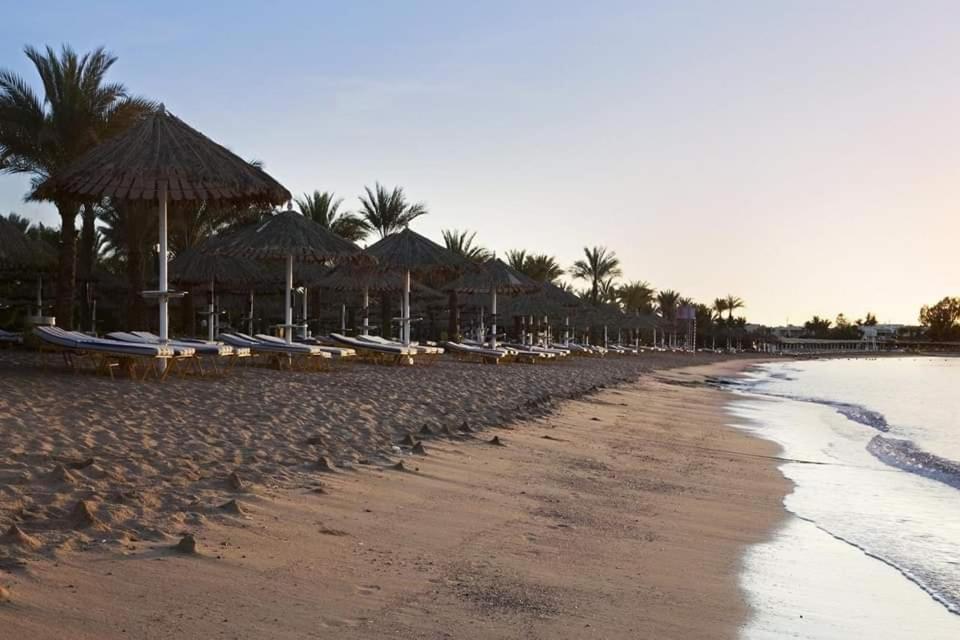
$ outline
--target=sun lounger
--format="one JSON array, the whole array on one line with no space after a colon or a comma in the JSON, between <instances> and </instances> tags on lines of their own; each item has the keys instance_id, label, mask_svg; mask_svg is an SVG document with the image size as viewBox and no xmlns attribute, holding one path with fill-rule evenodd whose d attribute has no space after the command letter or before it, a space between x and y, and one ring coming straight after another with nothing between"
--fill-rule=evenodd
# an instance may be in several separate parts
<instances>
[{"instance_id":1,"label":"sun lounger","mask_svg":"<svg viewBox=\"0 0 960 640\"><path fill-rule=\"evenodd\" d=\"M323 362L332 358L331 354L315 346L298 343L287 343L283 341L276 342L259 340L246 334L240 333L221 333L219 339L231 346L249 348L254 354L267 357L272 364L278 368L300 368L304 369L319 368Z\"/></svg>"},{"instance_id":2,"label":"sun lounger","mask_svg":"<svg viewBox=\"0 0 960 640\"><path fill-rule=\"evenodd\" d=\"M297 342L296 344L301 344L330 354L332 358L337 359L355 357L356 351L350 348L316 344L312 344L305 342ZM262 342L286 345L285 339L274 336L270 336L265 334L255 334L254 338Z\"/></svg>"},{"instance_id":3,"label":"sun lounger","mask_svg":"<svg viewBox=\"0 0 960 640\"><path fill-rule=\"evenodd\" d=\"M430 345L425 345L417 343L410 343L409 348L415 349L419 355L436 356L442 355L445 351L442 347ZM388 340L379 336L365 335L360 335L355 338L361 341L374 344L394 346L404 346L397 342Z\"/></svg>"},{"instance_id":4,"label":"sun lounger","mask_svg":"<svg viewBox=\"0 0 960 640\"><path fill-rule=\"evenodd\" d=\"M109 374L113 378L113 368L120 368L127 372L131 377L144 379L152 372L156 372L161 379L166 377L173 366L156 366L159 362L174 364L178 358L178 351L166 345L137 344L89 336L79 332L67 331L57 327L47 326L34 327L33 333L41 340L44 349L58 351L62 353L67 364L77 370L81 359L90 358L93 362L96 371ZM179 357L192 357L195 352L191 349L179 350Z\"/></svg>"},{"instance_id":5,"label":"sun lounger","mask_svg":"<svg viewBox=\"0 0 960 640\"><path fill-rule=\"evenodd\" d=\"M203 340L179 339L172 339L165 342L179 354L188 349L193 351L195 355L193 362L195 371L200 375L206 374L200 359L202 358L212 365L215 372L221 373L217 362L224 359L231 365L236 363L237 359L251 356L250 348L240 347L235 347L219 342L214 342ZM109 338L125 342L149 344L161 344L161 339L153 333L142 331L133 331L129 332L114 332L106 335Z\"/></svg>"},{"instance_id":6,"label":"sun lounger","mask_svg":"<svg viewBox=\"0 0 960 640\"><path fill-rule=\"evenodd\" d=\"M7 331L0 329L0 346L6 346L22 344L23 340L22 336L20 334Z\"/></svg>"},{"instance_id":7,"label":"sun lounger","mask_svg":"<svg viewBox=\"0 0 960 640\"><path fill-rule=\"evenodd\" d=\"M345 336L341 334L331 333L330 337L336 344L345 346L355 349L358 354L369 360L395 364L414 364L414 358L421 354L414 348L391 344L379 344L372 342L365 342L358 339Z\"/></svg>"},{"instance_id":8,"label":"sun lounger","mask_svg":"<svg viewBox=\"0 0 960 640\"><path fill-rule=\"evenodd\" d=\"M488 364L497 364L502 360L511 357L511 351L507 349L493 349L449 341L445 343L447 351L459 359L477 361Z\"/></svg>"}]
</instances>

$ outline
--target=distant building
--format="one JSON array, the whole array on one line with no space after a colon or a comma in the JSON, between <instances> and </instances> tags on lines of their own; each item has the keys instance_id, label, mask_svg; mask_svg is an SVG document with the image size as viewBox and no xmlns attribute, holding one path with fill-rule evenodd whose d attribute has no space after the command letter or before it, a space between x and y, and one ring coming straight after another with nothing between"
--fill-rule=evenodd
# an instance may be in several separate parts
<instances>
[{"instance_id":1,"label":"distant building","mask_svg":"<svg viewBox=\"0 0 960 640\"><path fill-rule=\"evenodd\" d=\"M796 325L792 325L780 326L771 328L771 332L776 336L782 338L799 338L803 336L805 332L805 327Z\"/></svg>"},{"instance_id":2,"label":"distant building","mask_svg":"<svg viewBox=\"0 0 960 640\"><path fill-rule=\"evenodd\" d=\"M894 339L898 336L905 325L899 324L879 324L871 326L861 326L860 329L864 339L877 340L889 340Z\"/></svg>"}]
</instances>

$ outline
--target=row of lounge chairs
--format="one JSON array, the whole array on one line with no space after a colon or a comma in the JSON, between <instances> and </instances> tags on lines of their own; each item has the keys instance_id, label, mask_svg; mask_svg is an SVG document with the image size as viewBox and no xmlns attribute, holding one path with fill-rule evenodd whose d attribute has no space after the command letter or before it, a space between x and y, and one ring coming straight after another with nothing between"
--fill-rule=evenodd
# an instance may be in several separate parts
<instances>
[{"instance_id":1,"label":"row of lounge chairs","mask_svg":"<svg viewBox=\"0 0 960 640\"><path fill-rule=\"evenodd\" d=\"M431 343L405 345L376 336L363 335L351 337L336 333L324 338L310 338L290 343L281 338L264 334L249 335L237 332L220 333L218 341L190 339L172 339L162 344L158 335L143 331L115 332L100 338L52 327L36 327L33 333L40 338L45 349L60 351L71 367L87 357L92 361L96 370L113 375L113 369L120 368L133 377L144 378L155 372L161 379L174 369L177 362L189 361L196 372L205 373L200 360L210 362L218 372L220 361L232 365L240 359L255 356L264 357L275 367L306 370L323 368L332 361L356 359L395 364L409 364L433 361L446 352L459 359L495 364L503 362L534 363L551 362L573 355L637 354L636 349L613 344L607 348L573 343L568 344L532 345L501 343L495 349L476 341L446 342L444 347Z\"/></svg>"}]
</instances>

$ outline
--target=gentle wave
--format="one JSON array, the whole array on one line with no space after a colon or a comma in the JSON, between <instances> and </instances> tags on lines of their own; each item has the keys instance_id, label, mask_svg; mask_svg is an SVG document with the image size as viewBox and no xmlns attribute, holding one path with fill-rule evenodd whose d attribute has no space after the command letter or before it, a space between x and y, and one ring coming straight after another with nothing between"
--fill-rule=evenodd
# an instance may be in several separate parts
<instances>
[{"instance_id":1,"label":"gentle wave","mask_svg":"<svg viewBox=\"0 0 960 640\"><path fill-rule=\"evenodd\" d=\"M921 449L909 440L896 439L878 435L871 439L867 446L867 450L877 458L886 464L941 482L955 488L960 489L960 463L932 454Z\"/></svg>"}]
</instances>

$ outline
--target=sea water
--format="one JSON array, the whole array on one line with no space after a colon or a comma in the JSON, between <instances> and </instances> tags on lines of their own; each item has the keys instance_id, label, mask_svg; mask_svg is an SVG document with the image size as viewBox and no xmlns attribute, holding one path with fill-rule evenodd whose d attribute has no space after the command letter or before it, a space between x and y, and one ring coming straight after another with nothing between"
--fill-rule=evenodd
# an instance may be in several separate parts
<instances>
[{"instance_id":1,"label":"sea water","mask_svg":"<svg viewBox=\"0 0 960 640\"><path fill-rule=\"evenodd\" d=\"M750 548L743 563L742 584L754 612L741 634L745 638L875 638L960 639L960 358L878 358L779 362L753 367L746 377L731 384L738 394L730 409L738 425L782 446L782 471L796 486L784 503L791 516L770 541Z\"/></svg>"}]
</instances>

